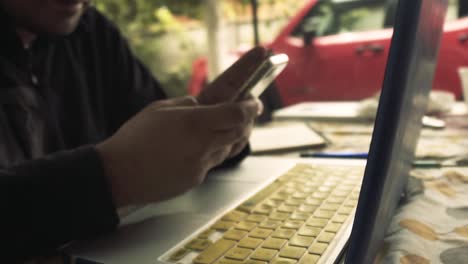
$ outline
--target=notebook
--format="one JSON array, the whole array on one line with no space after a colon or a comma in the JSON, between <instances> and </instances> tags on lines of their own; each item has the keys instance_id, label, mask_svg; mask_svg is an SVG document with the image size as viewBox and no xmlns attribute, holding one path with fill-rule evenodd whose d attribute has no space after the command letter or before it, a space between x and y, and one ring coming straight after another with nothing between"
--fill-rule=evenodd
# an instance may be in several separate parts
<instances>
[{"instance_id":1,"label":"notebook","mask_svg":"<svg viewBox=\"0 0 468 264\"><path fill-rule=\"evenodd\" d=\"M186 194L173 200L145 207L124 218L122 227L114 233L100 239L74 244L65 250L79 263L134 263L147 264L160 263L273 264L308 263L372 263L383 240L386 229L403 191L412 162L431 85L447 4L447 0L399 0L393 39L366 167L362 161L337 160L287 159L267 157L251 157L235 169L215 172L202 185Z\"/></svg>"},{"instance_id":2,"label":"notebook","mask_svg":"<svg viewBox=\"0 0 468 264\"><path fill-rule=\"evenodd\" d=\"M283 152L307 148L316 148L326 146L326 140L313 130L306 124L302 122L296 123L282 122L268 125L257 126L253 130L250 139L250 145L253 154L262 154Z\"/></svg>"}]
</instances>

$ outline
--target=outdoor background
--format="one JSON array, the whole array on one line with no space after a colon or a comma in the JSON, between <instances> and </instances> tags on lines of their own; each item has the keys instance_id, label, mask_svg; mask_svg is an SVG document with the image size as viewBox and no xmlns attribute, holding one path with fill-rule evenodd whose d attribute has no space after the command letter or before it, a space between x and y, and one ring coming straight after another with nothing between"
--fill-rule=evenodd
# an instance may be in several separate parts
<instances>
[{"instance_id":1,"label":"outdoor background","mask_svg":"<svg viewBox=\"0 0 468 264\"><path fill-rule=\"evenodd\" d=\"M217 31L221 39L220 43L219 52L224 55L241 47L248 47L253 45L254 39L252 24L252 12L249 0L179 0L175 1L167 0L100 0L95 2L96 7L103 12L120 27L123 34L128 38L133 50L163 84L170 97L185 94L193 60L199 56L208 54L208 32ZM264 43L272 40L293 14L304 4L307 0L258 0L259 7L260 41ZM215 73L221 69L212 69ZM220 64L218 68L223 68Z\"/></svg>"}]
</instances>

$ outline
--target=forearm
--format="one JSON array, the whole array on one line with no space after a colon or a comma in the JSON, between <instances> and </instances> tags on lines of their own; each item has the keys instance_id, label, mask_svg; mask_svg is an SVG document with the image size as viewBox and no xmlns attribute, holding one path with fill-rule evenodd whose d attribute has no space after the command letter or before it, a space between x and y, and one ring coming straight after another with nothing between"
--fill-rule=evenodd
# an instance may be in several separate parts
<instances>
[{"instance_id":1,"label":"forearm","mask_svg":"<svg viewBox=\"0 0 468 264\"><path fill-rule=\"evenodd\" d=\"M46 253L72 240L88 238L114 229L119 222L106 179L103 174L101 162L96 150L92 147L84 147L76 150L58 153L39 160L27 162L13 168L0 170L0 209L2 213L0 220L0 229L2 245L2 260L9 259L15 260Z\"/></svg>"}]
</instances>

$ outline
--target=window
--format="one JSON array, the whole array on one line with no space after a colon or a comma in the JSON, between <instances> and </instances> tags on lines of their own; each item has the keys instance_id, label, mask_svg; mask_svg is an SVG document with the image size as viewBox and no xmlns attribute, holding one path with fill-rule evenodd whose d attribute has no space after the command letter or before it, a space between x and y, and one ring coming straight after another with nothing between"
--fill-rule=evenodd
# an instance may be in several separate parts
<instances>
[{"instance_id":1,"label":"window","mask_svg":"<svg viewBox=\"0 0 468 264\"><path fill-rule=\"evenodd\" d=\"M317 36L325 36L339 34L349 32L356 32L372 30L376 30L392 26L391 20L392 6L384 1L365 1L361 0L349 1L336 1L324 0L315 5L305 17L298 27L293 31L292 35L298 37L302 37L305 32L312 32Z\"/></svg>"}]
</instances>

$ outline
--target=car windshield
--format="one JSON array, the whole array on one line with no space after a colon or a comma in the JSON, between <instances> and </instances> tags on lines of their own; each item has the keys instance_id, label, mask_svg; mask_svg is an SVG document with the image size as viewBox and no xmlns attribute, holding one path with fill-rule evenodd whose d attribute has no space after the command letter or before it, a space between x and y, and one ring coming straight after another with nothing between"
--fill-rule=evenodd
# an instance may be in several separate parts
<instances>
[{"instance_id":1,"label":"car windshield","mask_svg":"<svg viewBox=\"0 0 468 264\"><path fill-rule=\"evenodd\" d=\"M393 1L373 0L336 1L326 0L322 0L317 3L304 18L300 24L295 29L292 33L293 36L301 36L306 32L313 32L315 36L325 36L349 32L373 30L392 27L393 23L394 12L395 5L391 3Z\"/></svg>"},{"instance_id":2,"label":"car windshield","mask_svg":"<svg viewBox=\"0 0 468 264\"><path fill-rule=\"evenodd\" d=\"M398 0L319 0L311 9L298 25L292 32L291 35L297 37L301 37L306 33L312 34L317 37L332 35L351 32L360 32L372 30L376 30L393 27L395 14ZM446 21L452 21L464 16L468 15L468 1L464 0L449 0L449 6Z\"/></svg>"}]
</instances>

